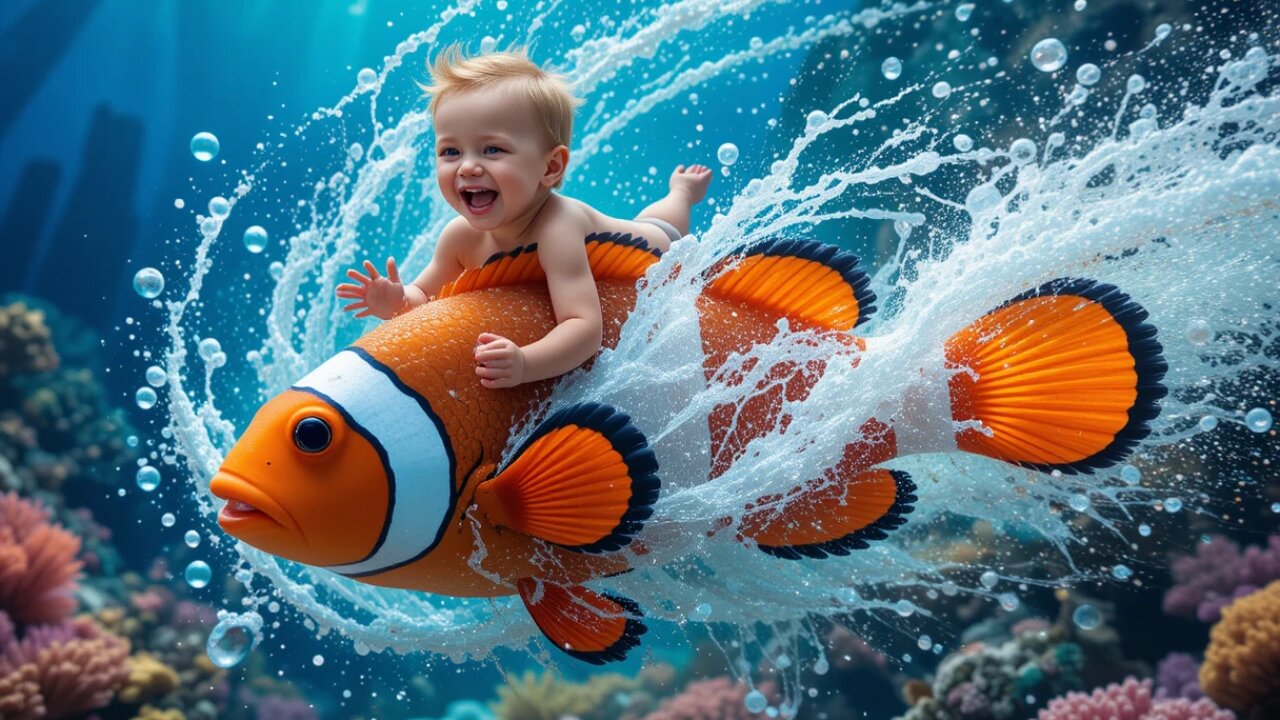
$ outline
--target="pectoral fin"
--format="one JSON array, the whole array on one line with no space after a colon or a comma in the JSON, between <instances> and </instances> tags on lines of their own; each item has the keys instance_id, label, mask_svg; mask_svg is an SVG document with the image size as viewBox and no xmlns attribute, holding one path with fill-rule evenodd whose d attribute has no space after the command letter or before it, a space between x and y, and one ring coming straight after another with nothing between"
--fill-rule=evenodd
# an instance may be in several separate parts
<instances>
[{"instance_id":1,"label":"pectoral fin","mask_svg":"<svg viewBox=\"0 0 1280 720\"><path fill-rule=\"evenodd\" d=\"M539 628L556 647L579 660L598 665L623 660L630 649L639 645L639 637L648 630L641 620L643 615L636 604L627 599L595 592L580 586L566 587L528 578L517 581L517 588L531 616Z\"/></svg>"}]
</instances>

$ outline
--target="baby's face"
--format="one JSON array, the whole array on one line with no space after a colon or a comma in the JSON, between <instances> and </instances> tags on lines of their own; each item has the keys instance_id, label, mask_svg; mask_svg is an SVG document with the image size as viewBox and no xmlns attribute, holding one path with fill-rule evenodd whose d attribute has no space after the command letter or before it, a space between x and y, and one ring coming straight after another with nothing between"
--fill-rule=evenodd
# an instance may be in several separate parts
<instances>
[{"instance_id":1,"label":"baby's face","mask_svg":"<svg viewBox=\"0 0 1280 720\"><path fill-rule=\"evenodd\" d=\"M539 190L555 183L546 181L547 162L554 147L533 109L512 100L498 88L448 96L439 102L433 119L436 134L437 180L444 199L477 230L490 231L501 227L521 216L539 196Z\"/></svg>"}]
</instances>

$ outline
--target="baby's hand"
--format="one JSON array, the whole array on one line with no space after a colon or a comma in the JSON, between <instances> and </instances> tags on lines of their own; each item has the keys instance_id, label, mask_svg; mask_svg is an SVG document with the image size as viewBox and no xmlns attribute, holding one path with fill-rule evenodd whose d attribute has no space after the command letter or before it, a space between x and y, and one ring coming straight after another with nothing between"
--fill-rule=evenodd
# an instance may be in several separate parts
<instances>
[{"instance_id":1,"label":"baby's hand","mask_svg":"<svg viewBox=\"0 0 1280 720\"><path fill-rule=\"evenodd\" d=\"M493 389L513 387L522 383L524 379L525 358L522 349L512 341L491 333L481 333L477 339L477 345L475 349L476 373L481 379L481 383L484 387Z\"/></svg>"},{"instance_id":2,"label":"baby's hand","mask_svg":"<svg viewBox=\"0 0 1280 720\"><path fill-rule=\"evenodd\" d=\"M374 265L368 259L363 263L367 276L355 270L348 270L348 276L360 284L343 283L336 287L336 296L346 299L355 299L359 301L345 306L344 311L361 310L355 317L360 318L373 315L385 320L393 317L403 309L405 304L405 292L393 257L387 259L386 277L381 276Z\"/></svg>"}]
</instances>

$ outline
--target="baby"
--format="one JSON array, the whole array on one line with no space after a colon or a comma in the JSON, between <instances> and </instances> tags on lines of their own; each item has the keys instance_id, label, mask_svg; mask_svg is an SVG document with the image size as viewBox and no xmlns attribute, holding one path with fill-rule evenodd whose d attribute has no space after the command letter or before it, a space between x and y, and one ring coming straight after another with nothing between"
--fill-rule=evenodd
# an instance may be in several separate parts
<instances>
[{"instance_id":1,"label":"baby","mask_svg":"<svg viewBox=\"0 0 1280 720\"><path fill-rule=\"evenodd\" d=\"M388 319L426 302L465 270L481 266L491 255L536 243L539 262L544 270L557 325L541 339L521 347L500 335L480 333L475 351L476 371L484 388L504 388L566 374L595 355L602 344L602 320L599 298L585 253L585 237L594 232L624 232L643 239L663 252L689 231L691 207L704 198L713 173L704 165L677 166L669 180L669 193L630 221L610 217L583 203L552 191L560 187L568 165L574 107L579 103L562 78L538 67L519 49L467 58L456 45L438 54L431 69L430 102L436 138L436 175L441 194L460 215L445 226L429 264L411 284L402 284L393 258L388 259L384 276L366 259L365 272L347 271L356 284L343 283L336 288L338 297L357 300L344 309Z\"/></svg>"}]
</instances>

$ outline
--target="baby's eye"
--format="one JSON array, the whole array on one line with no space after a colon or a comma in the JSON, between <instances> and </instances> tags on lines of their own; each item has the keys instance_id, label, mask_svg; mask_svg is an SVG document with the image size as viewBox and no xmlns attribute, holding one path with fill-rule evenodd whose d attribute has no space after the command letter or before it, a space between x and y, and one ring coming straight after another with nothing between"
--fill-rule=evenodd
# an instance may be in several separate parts
<instances>
[{"instance_id":1,"label":"baby's eye","mask_svg":"<svg viewBox=\"0 0 1280 720\"><path fill-rule=\"evenodd\" d=\"M453 157L458 155L459 151L455 148L445 148L440 151L440 155L444 157Z\"/></svg>"},{"instance_id":2,"label":"baby's eye","mask_svg":"<svg viewBox=\"0 0 1280 720\"><path fill-rule=\"evenodd\" d=\"M486 155L491 155L503 152L502 148L494 146L487 146L484 151Z\"/></svg>"}]
</instances>

